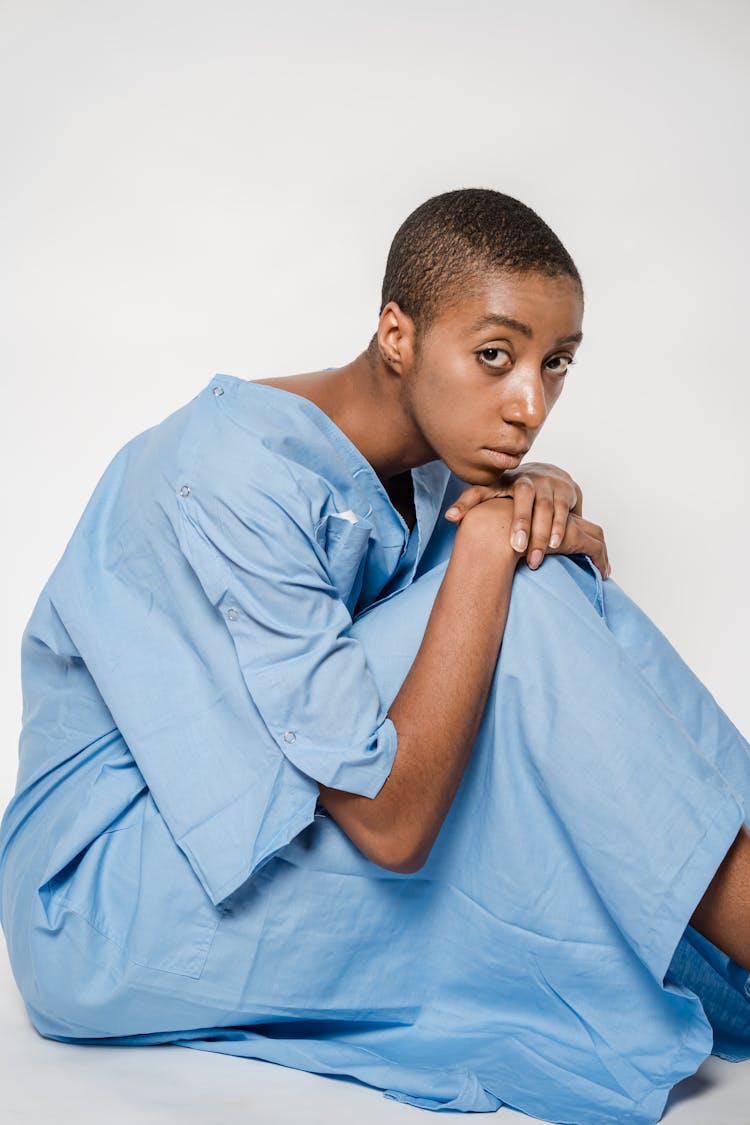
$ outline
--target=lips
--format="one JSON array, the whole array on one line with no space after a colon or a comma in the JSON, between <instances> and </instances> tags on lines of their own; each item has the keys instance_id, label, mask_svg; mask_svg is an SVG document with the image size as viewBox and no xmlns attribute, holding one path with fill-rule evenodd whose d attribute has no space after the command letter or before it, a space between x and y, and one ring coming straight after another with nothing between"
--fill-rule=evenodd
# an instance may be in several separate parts
<instances>
[{"instance_id":1,"label":"lips","mask_svg":"<svg viewBox=\"0 0 750 1125\"><path fill-rule=\"evenodd\" d=\"M507 455L513 457L521 457L528 452L529 446L518 449L509 449L497 447L487 447L490 451Z\"/></svg>"},{"instance_id":2,"label":"lips","mask_svg":"<svg viewBox=\"0 0 750 1125\"><path fill-rule=\"evenodd\" d=\"M486 452L495 465L502 469L508 469L517 467L520 462L521 458L526 451L525 449L519 452L513 453L491 447L485 447Z\"/></svg>"}]
</instances>

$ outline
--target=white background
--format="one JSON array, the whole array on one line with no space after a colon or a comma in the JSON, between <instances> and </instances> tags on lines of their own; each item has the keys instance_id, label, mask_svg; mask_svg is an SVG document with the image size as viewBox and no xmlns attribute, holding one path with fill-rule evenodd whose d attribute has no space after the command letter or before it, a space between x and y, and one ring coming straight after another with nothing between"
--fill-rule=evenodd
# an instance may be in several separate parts
<instances>
[{"instance_id":1,"label":"white background","mask_svg":"<svg viewBox=\"0 0 750 1125\"><path fill-rule=\"evenodd\" d=\"M750 735L747 436L750 379L747 355L749 7L745 2L500 0L271 3L179 0L6 0L0 3L0 258L3 631L0 640L0 798L4 805L13 790L21 715L19 648L23 628L100 475L121 445L192 398L216 372L263 378L347 363L364 348L375 326L389 240L408 213L430 195L462 186L490 186L525 201L552 226L576 261L585 286L584 342L561 399L529 456L566 467L584 489L584 515L604 526L615 578L658 624L746 736Z\"/></svg>"}]
</instances>

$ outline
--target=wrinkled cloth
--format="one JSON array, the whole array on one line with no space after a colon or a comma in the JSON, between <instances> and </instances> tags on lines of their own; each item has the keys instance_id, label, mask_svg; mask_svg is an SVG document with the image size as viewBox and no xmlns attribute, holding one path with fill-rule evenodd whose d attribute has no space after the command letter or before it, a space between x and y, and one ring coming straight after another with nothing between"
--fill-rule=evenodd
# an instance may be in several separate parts
<instances>
[{"instance_id":1,"label":"wrinkled cloth","mask_svg":"<svg viewBox=\"0 0 750 1125\"><path fill-rule=\"evenodd\" d=\"M176 412L127 443L109 463L31 615L21 642L23 711L17 788L0 825L0 915L13 971L33 1026L45 1037L84 1045L170 1043L255 1058L368 1083L394 1099L432 1110L493 1111L505 1104L548 1121L578 1125L652 1125L660 1119L671 1087L713 1053L732 1060L750 1058L749 974L688 925L694 910L745 819L750 799L750 746L658 628L611 578L604 581L587 555L548 556L535 572L520 564L514 577L506 628L480 730L456 795L425 865L410 875L379 868L358 850L319 802L318 782L372 798L387 780L397 749L397 732L387 713L419 649L456 530L442 515L465 487L440 460L412 470L417 521L411 533L362 453L317 405L282 389L221 374Z\"/></svg>"}]
</instances>

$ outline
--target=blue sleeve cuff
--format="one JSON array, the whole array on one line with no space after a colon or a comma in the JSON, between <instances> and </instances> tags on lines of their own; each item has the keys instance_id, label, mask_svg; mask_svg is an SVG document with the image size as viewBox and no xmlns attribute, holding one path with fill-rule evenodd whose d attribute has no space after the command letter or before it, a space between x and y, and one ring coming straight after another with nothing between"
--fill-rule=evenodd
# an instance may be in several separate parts
<instances>
[{"instance_id":1,"label":"blue sleeve cuff","mask_svg":"<svg viewBox=\"0 0 750 1125\"><path fill-rule=\"evenodd\" d=\"M284 754L298 769L326 786L372 798L379 792L391 770L397 749L397 732L391 719L387 715L365 744L347 751L323 745L317 740L306 736L304 731L297 729L274 733L280 748Z\"/></svg>"},{"instance_id":2,"label":"blue sleeve cuff","mask_svg":"<svg viewBox=\"0 0 750 1125\"><path fill-rule=\"evenodd\" d=\"M319 793L316 780L298 767L286 756L281 756L276 777L263 791L255 784L230 804L188 830L177 841L212 902L217 905L237 889L313 821ZM316 770L323 784L372 798L380 791L391 770L397 746L397 732L391 720L387 717L369 745L358 755L343 761L326 758L326 751L305 744L304 738L292 747L308 768Z\"/></svg>"}]
</instances>

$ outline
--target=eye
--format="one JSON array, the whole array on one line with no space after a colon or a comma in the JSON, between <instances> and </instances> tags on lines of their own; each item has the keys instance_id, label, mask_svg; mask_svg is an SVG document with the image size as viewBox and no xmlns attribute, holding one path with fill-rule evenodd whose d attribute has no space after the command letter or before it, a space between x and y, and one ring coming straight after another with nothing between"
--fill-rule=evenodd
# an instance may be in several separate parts
<instances>
[{"instance_id":1,"label":"eye","mask_svg":"<svg viewBox=\"0 0 750 1125\"><path fill-rule=\"evenodd\" d=\"M511 361L511 355L504 349L493 347L482 349L477 355L478 362L487 367L493 370L501 370L509 364L497 361L504 356Z\"/></svg>"},{"instance_id":2,"label":"eye","mask_svg":"<svg viewBox=\"0 0 750 1125\"><path fill-rule=\"evenodd\" d=\"M569 367L577 361L568 355L560 355L553 357L547 361L547 367L551 364L562 362L564 366L551 368L555 374L561 375L565 375Z\"/></svg>"}]
</instances>

